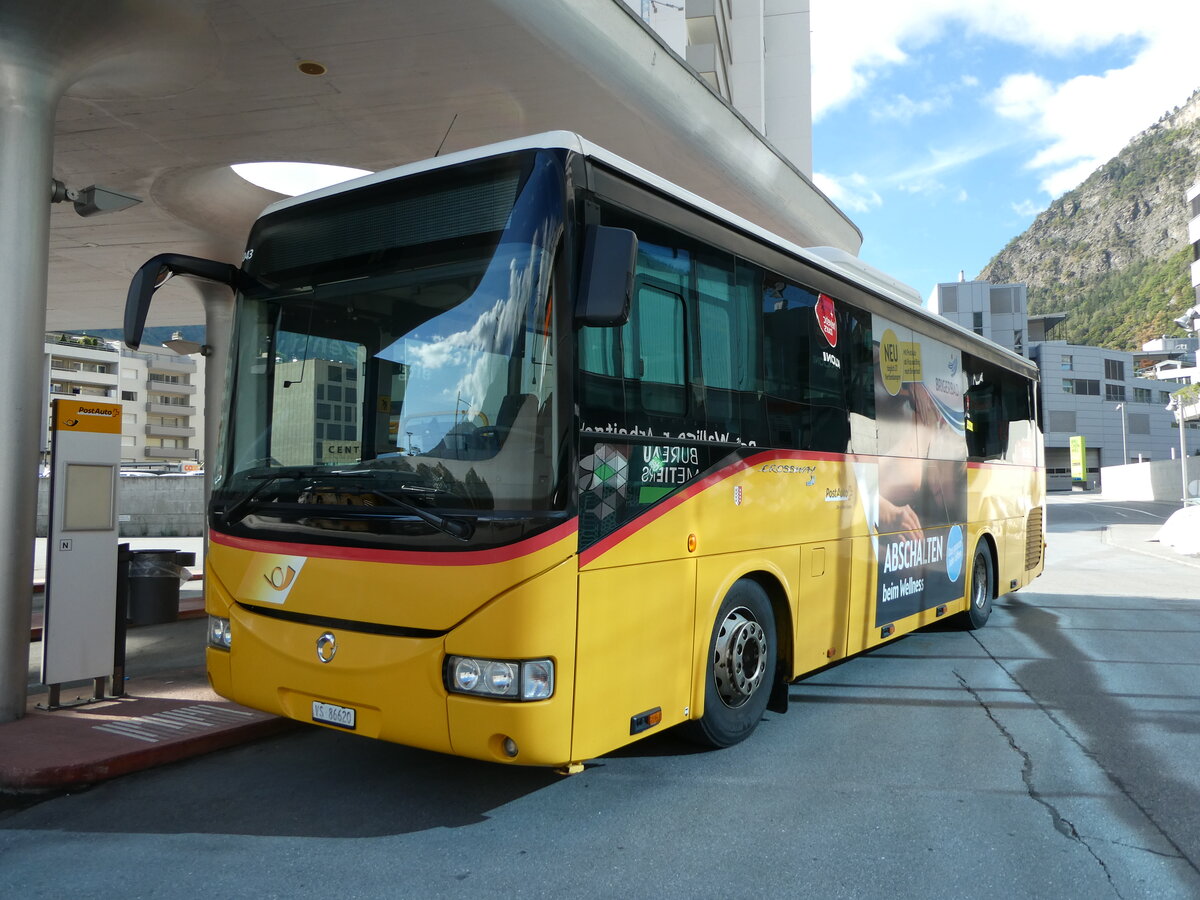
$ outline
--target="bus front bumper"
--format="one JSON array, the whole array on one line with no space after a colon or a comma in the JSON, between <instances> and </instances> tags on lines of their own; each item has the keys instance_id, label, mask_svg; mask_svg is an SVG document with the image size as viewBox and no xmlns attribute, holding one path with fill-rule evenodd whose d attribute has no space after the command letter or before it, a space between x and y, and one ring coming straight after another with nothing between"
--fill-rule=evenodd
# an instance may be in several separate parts
<instances>
[{"instance_id":1,"label":"bus front bumper","mask_svg":"<svg viewBox=\"0 0 1200 900\"><path fill-rule=\"evenodd\" d=\"M208 647L207 656L208 677L217 693L244 705L300 721L419 748L502 763L557 767L571 763L571 741L575 620L572 599L574 583L567 584L568 566L561 566L496 599L442 637L424 638L376 634L284 620L210 596L209 609L225 607L234 652ZM447 654L513 659L547 657L555 662L555 690L550 699L525 702L448 693L443 674Z\"/></svg>"}]
</instances>

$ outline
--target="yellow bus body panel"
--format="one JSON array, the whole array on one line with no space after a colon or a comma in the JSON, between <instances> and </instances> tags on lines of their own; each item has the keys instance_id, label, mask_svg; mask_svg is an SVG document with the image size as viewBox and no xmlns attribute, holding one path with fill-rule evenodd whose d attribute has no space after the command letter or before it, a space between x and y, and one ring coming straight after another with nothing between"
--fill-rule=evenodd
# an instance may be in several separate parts
<instances>
[{"instance_id":1,"label":"yellow bus body panel","mask_svg":"<svg viewBox=\"0 0 1200 900\"><path fill-rule=\"evenodd\" d=\"M628 567L609 568L579 573L579 626L574 758L588 759L685 720L692 690L694 594L695 559L675 559ZM632 717L661 709L662 723L637 735L631 735Z\"/></svg>"},{"instance_id":2,"label":"yellow bus body panel","mask_svg":"<svg viewBox=\"0 0 1200 900\"><path fill-rule=\"evenodd\" d=\"M448 696L448 716L452 751L456 754L480 759L529 765L562 765L578 757L571 748L576 659L576 564L573 556L552 569L501 595L445 637L445 653L503 659L553 659L556 685L549 700L524 702L498 701L457 694ZM504 738L512 738L518 754L511 758L503 748ZM442 684L439 670L438 689Z\"/></svg>"},{"instance_id":3,"label":"yellow bus body panel","mask_svg":"<svg viewBox=\"0 0 1200 900\"><path fill-rule=\"evenodd\" d=\"M215 691L236 702L301 721L311 721L314 700L355 709L357 722L354 733L437 751L483 759L538 765L560 765L570 760L575 633L575 535L571 534L523 558L524 565L416 565L289 555L300 567L280 608L289 614L350 620L347 626L286 620L254 611L261 594L241 595L227 586L280 565L280 554L264 554L212 541L207 566L206 608L210 614L230 618L233 651L207 650L209 675ZM557 683L552 699L525 703L447 694L442 671L447 653L500 659L553 658ZM413 637L370 633L357 624L401 626L407 596L419 596L417 620L428 623L429 592L461 611L448 592L474 579L469 595L487 597L443 635ZM336 636L337 652L328 663L317 655L317 639L328 630ZM508 579L554 559L558 562L513 585ZM503 738L517 742L517 758L503 752ZM353 603L341 604L351 585L358 594ZM374 582L361 571L369 564Z\"/></svg>"},{"instance_id":4,"label":"yellow bus body panel","mask_svg":"<svg viewBox=\"0 0 1200 900\"><path fill-rule=\"evenodd\" d=\"M245 541L222 536L211 539L206 567L218 573L224 585L241 602L267 607L278 606L291 612L414 629L449 630L503 591L527 580L574 555L576 543L574 527L559 526L549 536L522 543L533 546L526 551L521 543L501 551L428 553L369 551L314 545Z\"/></svg>"}]
</instances>

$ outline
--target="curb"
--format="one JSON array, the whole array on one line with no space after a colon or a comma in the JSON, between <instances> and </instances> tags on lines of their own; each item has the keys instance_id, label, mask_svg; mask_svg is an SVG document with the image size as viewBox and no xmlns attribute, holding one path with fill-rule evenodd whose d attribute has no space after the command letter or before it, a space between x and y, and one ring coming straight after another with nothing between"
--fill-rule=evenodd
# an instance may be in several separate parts
<instances>
[{"instance_id":1,"label":"curb","mask_svg":"<svg viewBox=\"0 0 1200 900\"><path fill-rule=\"evenodd\" d=\"M1194 568L1200 568L1200 558L1182 555L1155 541L1143 539L1135 540L1117 540L1116 530L1142 527L1147 528L1158 526L1122 525L1106 525L1102 531L1102 543L1144 556L1167 562L1175 563ZM1138 546L1140 544L1154 544L1153 548Z\"/></svg>"},{"instance_id":2,"label":"curb","mask_svg":"<svg viewBox=\"0 0 1200 900\"><path fill-rule=\"evenodd\" d=\"M0 791L19 794L36 794L88 785L278 734L301 724L222 701L199 703L166 698L127 698L84 709L53 712L32 711L23 719L0 730ZM154 736L172 728L177 734ZM121 716L126 710L137 715Z\"/></svg>"}]
</instances>

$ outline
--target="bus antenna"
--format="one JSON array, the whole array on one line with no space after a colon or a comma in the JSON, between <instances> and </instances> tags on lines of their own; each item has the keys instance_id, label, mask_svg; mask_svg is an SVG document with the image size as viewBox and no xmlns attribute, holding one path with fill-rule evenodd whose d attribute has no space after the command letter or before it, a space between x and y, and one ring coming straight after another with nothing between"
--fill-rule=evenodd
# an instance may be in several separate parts
<instances>
[{"instance_id":1,"label":"bus antenna","mask_svg":"<svg viewBox=\"0 0 1200 900\"><path fill-rule=\"evenodd\" d=\"M455 113L433 157L439 156L442 150L450 132L454 125L458 115L459 114Z\"/></svg>"}]
</instances>

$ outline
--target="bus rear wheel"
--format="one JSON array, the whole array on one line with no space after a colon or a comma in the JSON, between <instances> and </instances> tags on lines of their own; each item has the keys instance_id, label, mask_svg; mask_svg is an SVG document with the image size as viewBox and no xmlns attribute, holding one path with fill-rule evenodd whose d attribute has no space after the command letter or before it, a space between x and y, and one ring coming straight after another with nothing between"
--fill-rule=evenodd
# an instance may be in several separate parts
<instances>
[{"instance_id":1,"label":"bus rear wheel","mask_svg":"<svg viewBox=\"0 0 1200 900\"><path fill-rule=\"evenodd\" d=\"M733 585L722 602L712 632L706 669L705 710L702 718L688 724L685 734L695 742L717 748L729 747L743 740L753 732L765 712L775 675L778 644L773 610L765 591L755 582L743 579Z\"/></svg>"},{"instance_id":2,"label":"bus rear wheel","mask_svg":"<svg viewBox=\"0 0 1200 900\"><path fill-rule=\"evenodd\" d=\"M976 549L971 572L970 604L966 612L964 623L968 630L975 630L983 627L991 615L993 595L992 558L986 542L981 541Z\"/></svg>"}]
</instances>

